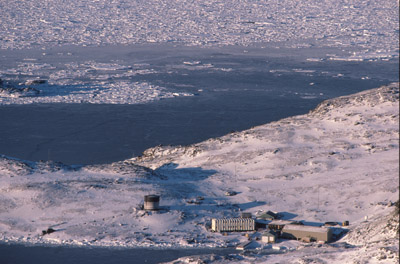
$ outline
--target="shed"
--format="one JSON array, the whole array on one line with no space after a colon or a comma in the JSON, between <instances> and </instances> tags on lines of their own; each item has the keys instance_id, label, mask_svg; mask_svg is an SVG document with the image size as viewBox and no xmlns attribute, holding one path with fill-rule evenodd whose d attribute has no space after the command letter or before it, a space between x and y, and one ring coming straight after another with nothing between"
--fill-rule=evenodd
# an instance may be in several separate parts
<instances>
[{"instance_id":1,"label":"shed","mask_svg":"<svg viewBox=\"0 0 400 264\"><path fill-rule=\"evenodd\" d=\"M241 214L241 218L252 218L252 214L249 212L242 212Z\"/></svg>"},{"instance_id":2,"label":"shed","mask_svg":"<svg viewBox=\"0 0 400 264\"><path fill-rule=\"evenodd\" d=\"M253 241L247 241L245 242L240 244L236 246L236 249L239 250L245 250L249 247L252 242Z\"/></svg>"},{"instance_id":3,"label":"shed","mask_svg":"<svg viewBox=\"0 0 400 264\"><path fill-rule=\"evenodd\" d=\"M307 226L303 225L297 225L289 224L284 226L282 230L281 236L284 238L300 240L309 241L319 241L330 242L332 238L332 229L324 227Z\"/></svg>"},{"instance_id":4,"label":"shed","mask_svg":"<svg viewBox=\"0 0 400 264\"><path fill-rule=\"evenodd\" d=\"M270 230L263 233L262 237L262 241L264 242L271 243L275 243L277 238L277 234L274 231Z\"/></svg>"}]
</instances>

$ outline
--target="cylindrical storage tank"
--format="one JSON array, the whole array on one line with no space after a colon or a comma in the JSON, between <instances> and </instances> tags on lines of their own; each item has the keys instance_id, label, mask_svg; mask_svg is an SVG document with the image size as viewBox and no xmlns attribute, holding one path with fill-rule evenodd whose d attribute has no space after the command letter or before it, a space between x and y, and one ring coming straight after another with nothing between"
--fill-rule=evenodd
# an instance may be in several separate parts
<instances>
[{"instance_id":1,"label":"cylindrical storage tank","mask_svg":"<svg viewBox=\"0 0 400 264\"><path fill-rule=\"evenodd\" d=\"M144 209L147 210L158 210L159 208L159 206L160 196L156 195L146 195L144 198Z\"/></svg>"}]
</instances>

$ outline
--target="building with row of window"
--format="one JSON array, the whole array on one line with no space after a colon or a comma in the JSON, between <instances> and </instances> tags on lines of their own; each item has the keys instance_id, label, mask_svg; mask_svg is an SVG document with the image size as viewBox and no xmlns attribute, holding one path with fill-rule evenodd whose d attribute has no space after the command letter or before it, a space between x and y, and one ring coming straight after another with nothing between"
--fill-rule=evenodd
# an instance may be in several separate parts
<instances>
[{"instance_id":1,"label":"building with row of window","mask_svg":"<svg viewBox=\"0 0 400 264\"><path fill-rule=\"evenodd\" d=\"M213 218L211 222L211 227L212 231L217 232L223 232L242 231L254 231L255 229L255 220L251 218L235 218L217 219Z\"/></svg>"}]
</instances>

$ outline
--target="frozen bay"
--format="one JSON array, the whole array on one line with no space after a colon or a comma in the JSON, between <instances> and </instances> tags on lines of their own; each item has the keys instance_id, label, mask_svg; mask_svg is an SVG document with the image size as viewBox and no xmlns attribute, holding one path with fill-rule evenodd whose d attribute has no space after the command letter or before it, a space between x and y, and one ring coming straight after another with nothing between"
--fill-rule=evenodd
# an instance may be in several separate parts
<instances>
[{"instance_id":1,"label":"frozen bay","mask_svg":"<svg viewBox=\"0 0 400 264\"><path fill-rule=\"evenodd\" d=\"M28 160L53 160L73 164L86 164L105 163L121 160L139 155L146 149L158 145L185 145L224 135L235 130L242 130L290 116L306 113L323 100L376 87L398 80L396 60L367 59L355 60L349 52L333 48L285 48L275 45L256 45L252 47L225 47L201 48L170 45L146 44L148 45L92 47L63 47L32 50L1 51L0 78L9 85L21 88L30 86L41 92L37 95L26 95L3 94L0 98L1 129L0 134L0 153ZM46 80L45 84L30 85L33 80Z\"/></svg>"}]
</instances>

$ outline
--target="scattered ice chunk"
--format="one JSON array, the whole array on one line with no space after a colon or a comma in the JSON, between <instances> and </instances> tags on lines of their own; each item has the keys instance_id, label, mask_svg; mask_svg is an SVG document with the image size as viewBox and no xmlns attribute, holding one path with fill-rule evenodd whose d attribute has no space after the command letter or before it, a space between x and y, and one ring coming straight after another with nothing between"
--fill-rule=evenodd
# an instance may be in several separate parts
<instances>
[{"instance_id":1,"label":"scattered ice chunk","mask_svg":"<svg viewBox=\"0 0 400 264\"><path fill-rule=\"evenodd\" d=\"M0 93L0 105L19 104L46 103L80 103L103 104L133 104L144 103L165 98L169 98L183 96L193 96L193 94L184 92L169 92L164 88L146 83L122 81L116 82L109 82L105 81L89 85L82 84L74 85L48 85L36 86L36 88L12 88L2 89Z\"/></svg>"},{"instance_id":2,"label":"scattered ice chunk","mask_svg":"<svg viewBox=\"0 0 400 264\"><path fill-rule=\"evenodd\" d=\"M312 73L317 72L315 70L311 70L299 69L293 69L294 72L301 73Z\"/></svg>"},{"instance_id":3,"label":"scattered ice chunk","mask_svg":"<svg viewBox=\"0 0 400 264\"><path fill-rule=\"evenodd\" d=\"M197 65L198 65L202 62L200 61L184 61L183 64L188 65L192 65L190 66Z\"/></svg>"},{"instance_id":4,"label":"scattered ice chunk","mask_svg":"<svg viewBox=\"0 0 400 264\"><path fill-rule=\"evenodd\" d=\"M321 58L308 58L305 60L312 62L320 62L324 60Z\"/></svg>"},{"instance_id":5,"label":"scattered ice chunk","mask_svg":"<svg viewBox=\"0 0 400 264\"><path fill-rule=\"evenodd\" d=\"M173 0L167 2L150 0L145 3L135 1L109 0L89 1L38 0L21 3L17 1L0 3L0 10L2 10L2 37L0 41L0 49L19 49L37 46L43 47L69 45L89 46L110 45L126 45L148 43L176 43L192 46L218 46L235 45L248 46L254 43L283 43L284 46L297 48L318 45L329 47L365 47L371 50L383 51L378 56L398 56L398 3L394 1L377 1L367 2L360 0L355 0L356 9L345 3L333 0L311 3L305 0L297 1L290 0L282 1L275 0L262 3L253 0L241 0L223 1L215 0L190 2Z\"/></svg>"}]
</instances>

